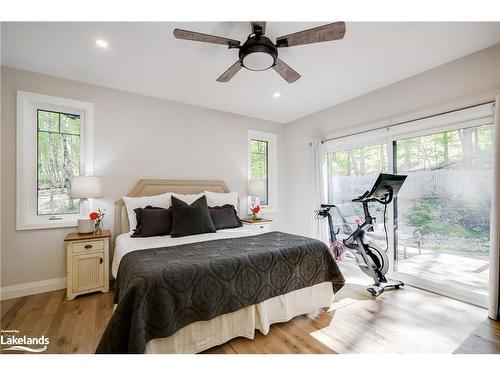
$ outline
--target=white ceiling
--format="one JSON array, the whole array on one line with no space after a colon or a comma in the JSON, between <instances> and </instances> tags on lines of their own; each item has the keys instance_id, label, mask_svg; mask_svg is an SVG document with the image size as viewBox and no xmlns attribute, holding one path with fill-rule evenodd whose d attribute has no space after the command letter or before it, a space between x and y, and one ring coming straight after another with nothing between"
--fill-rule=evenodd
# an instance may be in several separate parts
<instances>
[{"instance_id":1,"label":"white ceiling","mask_svg":"<svg viewBox=\"0 0 500 375\"><path fill-rule=\"evenodd\" d=\"M250 32L249 22L242 22L177 23L2 23L2 64L23 69L118 89L284 123L288 122L424 71L500 42L500 23L348 23L344 40L279 49L279 57L303 76L297 83L288 84L272 70L261 72L253 72L243 69L228 83L217 83L216 78L237 60L237 50L229 50L221 45L176 40L171 33L175 27L232 38L243 41ZM266 35L273 40L279 36L326 23L268 22ZM109 50L98 49L94 41L100 38L109 42ZM275 91L282 93L280 99L272 98Z\"/></svg>"}]
</instances>

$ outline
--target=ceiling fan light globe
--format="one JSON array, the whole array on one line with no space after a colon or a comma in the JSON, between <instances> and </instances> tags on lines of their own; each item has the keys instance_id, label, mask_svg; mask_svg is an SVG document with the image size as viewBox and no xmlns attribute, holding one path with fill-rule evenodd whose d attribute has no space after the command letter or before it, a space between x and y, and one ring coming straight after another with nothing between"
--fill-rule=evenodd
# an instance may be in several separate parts
<instances>
[{"instance_id":1,"label":"ceiling fan light globe","mask_svg":"<svg viewBox=\"0 0 500 375\"><path fill-rule=\"evenodd\" d=\"M265 52L260 52L256 52L250 53L244 56L242 60L242 64L246 69L254 71L262 71L266 70L270 68L274 65L275 61L273 56Z\"/></svg>"}]
</instances>

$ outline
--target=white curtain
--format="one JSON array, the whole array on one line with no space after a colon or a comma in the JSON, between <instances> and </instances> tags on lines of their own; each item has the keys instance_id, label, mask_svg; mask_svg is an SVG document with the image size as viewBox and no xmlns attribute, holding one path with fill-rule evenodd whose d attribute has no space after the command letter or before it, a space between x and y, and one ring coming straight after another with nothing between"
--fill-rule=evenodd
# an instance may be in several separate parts
<instances>
[{"instance_id":1,"label":"white curtain","mask_svg":"<svg viewBox=\"0 0 500 375\"><path fill-rule=\"evenodd\" d=\"M329 245L328 223L325 218L318 219L314 214L314 210L318 210L320 208L320 204L327 203L326 182L326 154L323 145L320 140L315 140L310 143L310 166L311 174L309 180L310 213L311 217L310 226L310 237L315 238L324 242Z\"/></svg>"},{"instance_id":2,"label":"white curtain","mask_svg":"<svg viewBox=\"0 0 500 375\"><path fill-rule=\"evenodd\" d=\"M491 230L490 265L490 282L489 295L490 299L489 316L491 319L500 320L500 232L500 95L497 94L495 106L494 146L494 162L493 185L492 214L491 212Z\"/></svg>"}]
</instances>

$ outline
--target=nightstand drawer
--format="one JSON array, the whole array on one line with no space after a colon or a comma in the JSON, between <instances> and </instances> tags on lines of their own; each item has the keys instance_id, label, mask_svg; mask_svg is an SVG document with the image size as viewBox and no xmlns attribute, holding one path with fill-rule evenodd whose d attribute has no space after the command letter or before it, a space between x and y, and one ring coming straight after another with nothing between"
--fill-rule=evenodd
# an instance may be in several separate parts
<instances>
[{"instance_id":1,"label":"nightstand drawer","mask_svg":"<svg viewBox=\"0 0 500 375\"><path fill-rule=\"evenodd\" d=\"M104 240L92 240L90 241L72 242L71 247L72 245L72 252L75 253L88 252L92 252L102 250L104 249Z\"/></svg>"},{"instance_id":2,"label":"nightstand drawer","mask_svg":"<svg viewBox=\"0 0 500 375\"><path fill-rule=\"evenodd\" d=\"M262 223L254 223L250 224L244 223L245 228L249 228L251 230L255 232L263 232L272 231L272 226L273 228L272 222L264 222Z\"/></svg>"}]
</instances>

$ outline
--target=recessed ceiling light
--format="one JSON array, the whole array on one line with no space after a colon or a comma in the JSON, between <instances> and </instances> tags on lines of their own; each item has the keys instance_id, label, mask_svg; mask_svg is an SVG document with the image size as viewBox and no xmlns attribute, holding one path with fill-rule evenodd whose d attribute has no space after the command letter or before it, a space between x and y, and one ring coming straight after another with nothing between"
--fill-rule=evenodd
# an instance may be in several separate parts
<instances>
[{"instance_id":1,"label":"recessed ceiling light","mask_svg":"<svg viewBox=\"0 0 500 375\"><path fill-rule=\"evenodd\" d=\"M275 92L273 95L274 98L279 98L281 95L281 93L279 92Z\"/></svg>"},{"instance_id":2,"label":"recessed ceiling light","mask_svg":"<svg viewBox=\"0 0 500 375\"><path fill-rule=\"evenodd\" d=\"M108 48L108 44L105 40L99 39L98 38L95 42L97 46L98 46L102 48Z\"/></svg>"}]
</instances>

